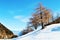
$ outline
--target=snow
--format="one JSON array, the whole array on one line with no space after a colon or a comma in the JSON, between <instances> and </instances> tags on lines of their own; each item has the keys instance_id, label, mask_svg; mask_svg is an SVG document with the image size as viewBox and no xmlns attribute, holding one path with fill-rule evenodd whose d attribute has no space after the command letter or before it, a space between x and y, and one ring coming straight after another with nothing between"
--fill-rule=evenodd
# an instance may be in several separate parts
<instances>
[{"instance_id":1,"label":"snow","mask_svg":"<svg viewBox=\"0 0 60 40\"><path fill-rule=\"evenodd\" d=\"M47 26L46 27L46 28L41 31L45 31L46 33L46 31L51 32L52 29L55 28L60 27L60 23L58 24L54 24Z\"/></svg>"},{"instance_id":2,"label":"snow","mask_svg":"<svg viewBox=\"0 0 60 40\"><path fill-rule=\"evenodd\" d=\"M21 36L17 38L14 39L17 40L60 40L60 31L52 31L53 28L57 29L55 28L60 27L60 23L58 24L53 24L48 26L47 25L45 29L41 30L39 28L36 30L25 35Z\"/></svg>"}]
</instances>

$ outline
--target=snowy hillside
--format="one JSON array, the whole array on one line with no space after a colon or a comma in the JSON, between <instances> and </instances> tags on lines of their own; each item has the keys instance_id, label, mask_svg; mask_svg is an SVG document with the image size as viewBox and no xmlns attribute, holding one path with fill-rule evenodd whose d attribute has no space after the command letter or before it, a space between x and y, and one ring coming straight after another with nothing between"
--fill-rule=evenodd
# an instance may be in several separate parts
<instances>
[{"instance_id":1,"label":"snowy hillside","mask_svg":"<svg viewBox=\"0 0 60 40\"><path fill-rule=\"evenodd\" d=\"M46 26L46 28L42 30L39 29L29 33L25 35L19 37L14 40L60 40L60 24L53 24L49 26Z\"/></svg>"}]
</instances>

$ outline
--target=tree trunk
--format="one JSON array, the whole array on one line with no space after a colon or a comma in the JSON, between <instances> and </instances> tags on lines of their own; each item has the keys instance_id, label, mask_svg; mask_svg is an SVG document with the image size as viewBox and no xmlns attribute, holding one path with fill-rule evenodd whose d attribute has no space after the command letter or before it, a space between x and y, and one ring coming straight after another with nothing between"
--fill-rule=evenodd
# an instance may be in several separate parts
<instances>
[{"instance_id":1,"label":"tree trunk","mask_svg":"<svg viewBox=\"0 0 60 40\"><path fill-rule=\"evenodd\" d=\"M35 29L37 29L37 26L35 26Z\"/></svg>"},{"instance_id":2,"label":"tree trunk","mask_svg":"<svg viewBox=\"0 0 60 40\"><path fill-rule=\"evenodd\" d=\"M36 23L35 25L33 25L36 30L37 28L38 27Z\"/></svg>"},{"instance_id":3,"label":"tree trunk","mask_svg":"<svg viewBox=\"0 0 60 40\"><path fill-rule=\"evenodd\" d=\"M40 29L44 29L43 21L41 24L42 28Z\"/></svg>"}]
</instances>

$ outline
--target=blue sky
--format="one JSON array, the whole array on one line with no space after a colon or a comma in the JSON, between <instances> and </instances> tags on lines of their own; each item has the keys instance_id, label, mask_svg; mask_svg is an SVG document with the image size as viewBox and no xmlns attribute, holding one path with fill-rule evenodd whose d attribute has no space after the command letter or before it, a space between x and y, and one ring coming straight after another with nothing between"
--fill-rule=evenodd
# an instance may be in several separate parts
<instances>
[{"instance_id":1,"label":"blue sky","mask_svg":"<svg viewBox=\"0 0 60 40\"><path fill-rule=\"evenodd\" d=\"M28 23L30 16L31 18L32 13L36 11L34 10L39 6L37 5L41 2L43 5L44 6L52 10L55 16L56 16L56 12L59 12L60 10L60 0L0 0L0 22L5 25L5 26L11 30L17 30L21 31L23 29L27 26L27 21Z\"/></svg>"}]
</instances>

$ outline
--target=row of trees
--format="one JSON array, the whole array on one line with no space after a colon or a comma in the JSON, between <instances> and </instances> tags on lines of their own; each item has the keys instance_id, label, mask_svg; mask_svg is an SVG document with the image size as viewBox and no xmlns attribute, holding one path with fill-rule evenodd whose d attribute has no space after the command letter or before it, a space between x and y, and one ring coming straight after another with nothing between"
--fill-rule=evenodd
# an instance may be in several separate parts
<instances>
[{"instance_id":1,"label":"row of trees","mask_svg":"<svg viewBox=\"0 0 60 40\"><path fill-rule=\"evenodd\" d=\"M36 12L31 16L33 17L29 19L30 21L29 23L28 21L27 29L26 29L22 31L22 35L26 34L32 31L34 31L35 28L36 30L39 26L43 27L40 29L44 29L46 24L47 25L50 23L56 22L54 20L54 16L53 16L51 11L48 9L47 9L40 4L40 5L37 9L36 7ZM59 13L57 16L58 18Z\"/></svg>"}]
</instances>

